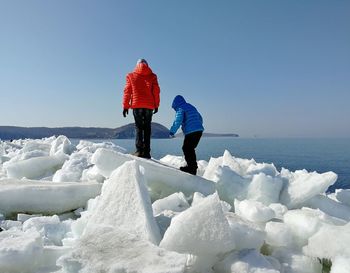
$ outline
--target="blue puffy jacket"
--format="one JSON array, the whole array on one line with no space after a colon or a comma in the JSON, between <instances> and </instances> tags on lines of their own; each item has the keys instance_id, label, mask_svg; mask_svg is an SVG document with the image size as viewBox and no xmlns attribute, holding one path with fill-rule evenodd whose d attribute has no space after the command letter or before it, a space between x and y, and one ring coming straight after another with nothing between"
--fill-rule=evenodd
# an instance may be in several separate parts
<instances>
[{"instance_id":1,"label":"blue puffy jacket","mask_svg":"<svg viewBox=\"0 0 350 273\"><path fill-rule=\"evenodd\" d=\"M171 134L175 135L180 126L182 126L182 130L185 135L194 132L200 131L204 131L203 122L202 118L200 114L194 106L186 102L182 96L178 95L173 99L172 107L176 112L175 119L171 128L170 129Z\"/></svg>"}]
</instances>

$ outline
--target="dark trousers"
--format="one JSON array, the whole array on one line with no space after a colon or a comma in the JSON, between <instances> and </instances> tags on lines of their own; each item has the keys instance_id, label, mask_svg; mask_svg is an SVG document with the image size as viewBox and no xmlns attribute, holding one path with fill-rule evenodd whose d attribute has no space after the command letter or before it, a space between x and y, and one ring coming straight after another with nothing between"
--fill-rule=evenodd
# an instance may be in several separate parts
<instances>
[{"instance_id":1,"label":"dark trousers","mask_svg":"<svg viewBox=\"0 0 350 273\"><path fill-rule=\"evenodd\" d=\"M150 151L151 126L152 117L153 113L153 110L149 109L141 108L135 108L137 109L133 109L133 113L135 121L135 143L136 149L138 152L145 153L149 153Z\"/></svg>"},{"instance_id":2,"label":"dark trousers","mask_svg":"<svg viewBox=\"0 0 350 273\"><path fill-rule=\"evenodd\" d=\"M185 136L182 148L185 158L187 165L190 169L196 170L198 168L195 150L199 142L202 135L202 131L198 131L185 135Z\"/></svg>"}]
</instances>

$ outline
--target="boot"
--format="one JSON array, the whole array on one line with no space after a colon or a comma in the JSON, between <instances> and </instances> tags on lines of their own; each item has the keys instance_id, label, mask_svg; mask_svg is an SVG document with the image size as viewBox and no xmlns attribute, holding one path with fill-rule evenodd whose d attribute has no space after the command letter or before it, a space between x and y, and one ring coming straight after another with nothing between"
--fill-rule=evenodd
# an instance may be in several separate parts
<instances>
[{"instance_id":1,"label":"boot","mask_svg":"<svg viewBox=\"0 0 350 273\"><path fill-rule=\"evenodd\" d=\"M150 150L150 145L144 144L143 151L142 155L140 156L147 159L151 159L150 151L151 149Z\"/></svg>"},{"instance_id":2,"label":"boot","mask_svg":"<svg viewBox=\"0 0 350 273\"><path fill-rule=\"evenodd\" d=\"M151 157L150 152L144 152L141 156L142 158L151 159Z\"/></svg>"},{"instance_id":3,"label":"boot","mask_svg":"<svg viewBox=\"0 0 350 273\"><path fill-rule=\"evenodd\" d=\"M196 175L197 169L198 168L192 168L188 166L182 166L184 167L180 167L180 169L181 171L189 173L193 175Z\"/></svg>"}]
</instances>

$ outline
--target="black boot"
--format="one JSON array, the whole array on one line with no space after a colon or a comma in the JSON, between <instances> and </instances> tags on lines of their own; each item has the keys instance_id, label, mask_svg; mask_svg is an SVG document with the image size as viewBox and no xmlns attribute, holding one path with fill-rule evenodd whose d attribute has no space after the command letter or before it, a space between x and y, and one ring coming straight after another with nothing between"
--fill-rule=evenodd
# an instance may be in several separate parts
<instances>
[{"instance_id":1,"label":"black boot","mask_svg":"<svg viewBox=\"0 0 350 273\"><path fill-rule=\"evenodd\" d=\"M196 175L197 169L198 168L192 168L188 166L182 166L184 167L180 167L180 169L181 171L189 173L193 175Z\"/></svg>"},{"instance_id":2,"label":"black boot","mask_svg":"<svg viewBox=\"0 0 350 273\"><path fill-rule=\"evenodd\" d=\"M142 158L151 159L151 157L150 152L144 152L141 156Z\"/></svg>"}]
</instances>

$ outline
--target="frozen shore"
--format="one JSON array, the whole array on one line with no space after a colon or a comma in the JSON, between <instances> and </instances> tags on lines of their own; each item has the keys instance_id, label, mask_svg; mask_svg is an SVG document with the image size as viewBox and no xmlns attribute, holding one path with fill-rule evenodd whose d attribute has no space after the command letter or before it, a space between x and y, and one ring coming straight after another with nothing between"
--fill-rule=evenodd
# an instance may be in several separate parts
<instances>
[{"instance_id":1,"label":"frozen shore","mask_svg":"<svg viewBox=\"0 0 350 273\"><path fill-rule=\"evenodd\" d=\"M260 163L252 159L236 158L227 151L220 157L199 162L198 176L194 176L177 170L185 163L183 157L168 155L158 161L136 158L125 153L125 149L108 142L96 143L81 141L75 147L65 135L36 140L30 139L0 143L0 273L16 272L27 273L148 272L249 273L322 273L330 265L329 273L350 273L350 190L337 189L333 194L326 194L327 188L336 182L338 176L334 172L319 173L300 170L293 172L283 168L279 170L271 163Z\"/></svg>"}]
</instances>

